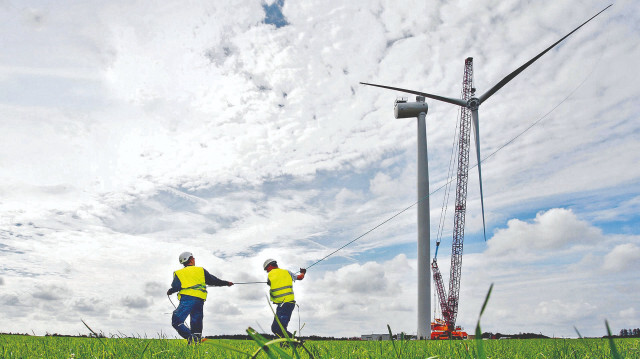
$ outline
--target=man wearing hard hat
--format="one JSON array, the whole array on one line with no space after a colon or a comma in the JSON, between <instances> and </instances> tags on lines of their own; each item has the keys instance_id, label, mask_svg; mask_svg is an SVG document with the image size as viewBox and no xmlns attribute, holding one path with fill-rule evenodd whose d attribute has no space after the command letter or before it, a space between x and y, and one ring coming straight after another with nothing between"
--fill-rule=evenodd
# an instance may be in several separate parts
<instances>
[{"instance_id":1,"label":"man wearing hard hat","mask_svg":"<svg viewBox=\"0 0 640 359\"><path fill-rule=\"evenodd\" d=\"M195 260L192 253L188 252L183 252L179 257L179 262L185 267L174 272L173 281L170 288L167 292L168 296L178 291L179 306L174 310L172 317L172 325L182 337L188 340L189 344L194 343L198 343L201 341L203 322L203 305L207 297L207 285L212 286L233 286L232 282L221 280L211 274L203 268L195 266ZM190 316L190 328L185 325L186 316Z\"/></svg>"},{"instance_id":2,"label":"man wearing hard hat","mask_svg":"<svg viewBox=\"0 0 640 359\"><path fill-rule=\"evenodd\" d=\"M276 316L282 325L285 331L291 318L292 313L295 307L295 300L292 285L294 281L304 279L306 271L307 270L301 267L299 275L287 270L278 268L276 260L272 259L268 259L263 263L263 268L268 274L268 279L267 283L270 287L270 297L272 302L277 305ZM276 336L285 337L275 317L271 327L272 331ZM293 335L287 331L287 335L291 338Z\"/></svg>"}]
</instances>

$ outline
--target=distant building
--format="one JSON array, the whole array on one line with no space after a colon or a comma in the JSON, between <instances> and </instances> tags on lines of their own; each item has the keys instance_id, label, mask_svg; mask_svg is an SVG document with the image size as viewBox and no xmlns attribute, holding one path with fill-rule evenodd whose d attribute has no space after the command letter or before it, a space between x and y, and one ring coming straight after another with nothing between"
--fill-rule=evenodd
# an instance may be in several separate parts
<instances>
[{"instance_id":1,"label":"distant building","mask_svg":"<svg viewBox=\"0 0 640 359\"><path fill-rule=\"evenodd\" d=\"M367 334L361 336L362 340L372 341L381 340L389 340L391 339L389 334Z\"/></svg>"}]
</instances>

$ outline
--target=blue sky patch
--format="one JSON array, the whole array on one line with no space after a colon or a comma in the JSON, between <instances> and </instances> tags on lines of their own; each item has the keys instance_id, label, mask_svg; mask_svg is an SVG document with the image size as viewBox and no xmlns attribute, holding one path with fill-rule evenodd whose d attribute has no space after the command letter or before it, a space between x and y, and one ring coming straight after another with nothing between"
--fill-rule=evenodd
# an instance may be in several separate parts
<instances>
[{"instance_id":1,"label":"blue sky patch","mask_svg":"<svg viewBox=\"0 0 640 359\"><path fill-rule=\"evenodd\" d=\"M262 4L265 11L265 16L264 23L274 25L278 28L288 25L286 19L282 13L282 8L284 4L284 0L275 0L272 4L268 5L269 4Z\"/></svg>"}]
</instances>

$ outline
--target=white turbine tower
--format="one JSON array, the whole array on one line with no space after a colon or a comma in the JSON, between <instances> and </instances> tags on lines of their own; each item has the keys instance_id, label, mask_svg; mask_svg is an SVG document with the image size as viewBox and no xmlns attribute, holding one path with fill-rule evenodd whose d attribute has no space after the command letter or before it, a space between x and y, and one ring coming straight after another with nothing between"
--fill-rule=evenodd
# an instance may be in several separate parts
<instances>
[{"instance_id":1,"label":"white turbine tower","mask_svg":"<svg viewBox=\"0 0 640 359\"><path fill-rule=\"evenodd\" d=\"M540 53L505 77L481 96L477 97L473 96L467 101L460 99L441 96L413 90L376 84L360 82L361 84L389 89L417 95L418 102L412 104L396 103L396 118L413 117L418 117L418 199L419 203L418 214L418 324L417 338L428 338L430 330L430 289L429 260L430 256L429 249L430 240L429 215L428 165L426 143L426 130L423 126L428 106L424 102L424 97L460 106L471 111L474 130L481 203L481 207L483 223L483 233L486 241L486 230L482 184L478 110L480 105L484 103L490 97L533 63L561 42L594 18L612 6L611 4L596 14ZM399 105L408 109L404 116L399 109ZM426 207L426 211L420 209Z\"/></svg>"}]
</instances>

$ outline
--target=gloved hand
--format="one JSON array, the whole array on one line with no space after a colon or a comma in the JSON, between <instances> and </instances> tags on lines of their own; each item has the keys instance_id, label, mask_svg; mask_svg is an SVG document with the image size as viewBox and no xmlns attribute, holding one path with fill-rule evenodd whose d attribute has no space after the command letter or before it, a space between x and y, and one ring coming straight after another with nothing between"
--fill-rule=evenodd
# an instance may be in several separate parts
<instances>
[{"instance_id":1,"label":"gloved hand","mask_svg":"<svg viewBox=\"0 0 640 359\"><path fill-rule=\"evenodd\" d=\"M167 292L167 294L168 296L172 294L172 292L173 294L172 289L169 289Z\"/></svg>"},{"instance_id":2,"label":"gloved hand","mask_svg":"<svg viewBox=\"0 0 640 359\"><path fill-rule=\"evenodd\" d=\"M232 282L228 281L227 284L228 282L227 286L232 286L235 284Z\"/></svg>"},{"instance_id":3,"label":"gloved hand","mask_svg":"<svg viewBox=\"0 0 640 359\"><path fill-rule=\"evenodd\" d=\"M306 271L308 271L304 268L300 268L300 273L305 274L306 274Z\"/></svg>"}]
</instances>

